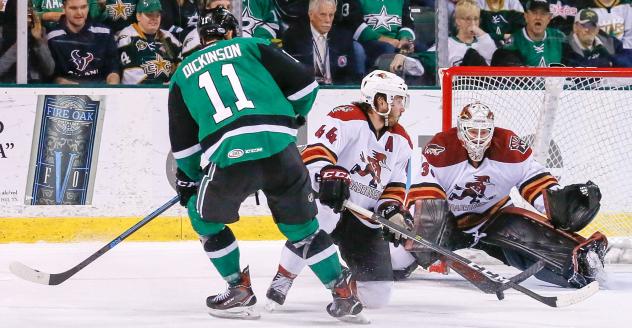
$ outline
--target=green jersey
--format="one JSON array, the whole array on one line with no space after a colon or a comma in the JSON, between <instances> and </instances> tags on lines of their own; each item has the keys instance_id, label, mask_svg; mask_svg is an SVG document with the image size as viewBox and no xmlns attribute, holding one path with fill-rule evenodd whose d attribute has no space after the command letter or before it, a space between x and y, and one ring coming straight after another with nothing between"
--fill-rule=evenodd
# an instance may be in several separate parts
<instances>
[{"instance_id":1,"label":"green jersey","mask_svg":"<svg viewBox=\"0 0 632 328\"><path fill-rule=\"evenodd\" d=\"M487 2L481 7L480 16L480 28L488 33L498 44L502 44L506 35L512 34L525 26L523 7L518 0L510 0L508 1L502 1L503 7L495 11L490 8Z\"/></svg>"},{"instance_id":2,"label":"green jersey","mask_svg":"<svg viewBox=\"0 0 632 328\"><path fill-rule=\"evenodd\" d=\"M105 24L110 27L114 34L136 21L135 14L138 0L106 0L104 8L97 12L91 12L90 16L97 21Z\"/></svg>"},{"instance_id":3,"label":"green jersey","mask_svg":"<svg viewBox=\"0 0 632 328\"><path fill-rule=\"evenodd\" d=\"M181 44L172 34L165 30L160 30L154 35L145 35L137 24L136 22L120 31L117 45L122 66L122 74L121 83L126 84L158 84L169 82L171 76L175 69L180 51Z\"/></svg>"},{"instance_id":4,"label":"green jersey","mask_svg":"<svg viewBox=\"0 0 632 328\"><path fill-rule=\"evenodd\" d=\"M296 116L306 117L312 105L318 90L318 85L311 74L297 61L265 40L257 38L237 38L215 42L193 53L184 59L172 77L169 94L169 112L170 138L173 153L178 165L190 178L197 179L201 178L200 159L208 160L220 167L226 167L240 162L267 158L283 150L295 140L298 126Z\"/></svg>"},{"instance_id":5,"label":"green jersey","mask_svg":"<svg viewBox=\"0 0 632 328\"><path fill-rule=\"evenodd\" d=\"M279 29L279 24L278 19L274 11L274 6L272 1L266 0L243 0L242 9L243 9L242 16L242 36L251 37L257 37L265 39L272 39L277 37L277 32Z\"/></svg>"},{"instance_id":6,"label":"green jersey","mask_svg":"<svg viewBox=\"0 0 632 328\"><path fill-rule=\"evenodd\" d=\"M543 40L539 41L534 41L529 38L525 28L513 33L507 47L505 48L519 52L525 65L530 66L548 67L551 64L561 63L562 58L563 44L565 40L565 35L559 30L551 28L546 29Z\"/></svg>"},{"instance_id":7,"label":"green jersey","mask_svg":"<svg viewBox=\"0 0 632 328\"><path fill-rule=\"evenodd\" d=\"M412 16L411 17L409 0L359 0L361 5L365 23L379 34L393 38L398 39L406 38L411 40L415 39Z\"/></svg>"},{"instance_id":8,"label":"green jersey","mask_svg":"<svg viewBox=\"0 0 632 328\"><path fill-rule=\"evenodd\" d=\"M63 12L63 0L32 0L33 7L34 13L38 15L41 19L45 13L52 12ZM57 22L54 21L42 20L43 26L48 30L52 28Z\"/></svg>"}]
</instances>

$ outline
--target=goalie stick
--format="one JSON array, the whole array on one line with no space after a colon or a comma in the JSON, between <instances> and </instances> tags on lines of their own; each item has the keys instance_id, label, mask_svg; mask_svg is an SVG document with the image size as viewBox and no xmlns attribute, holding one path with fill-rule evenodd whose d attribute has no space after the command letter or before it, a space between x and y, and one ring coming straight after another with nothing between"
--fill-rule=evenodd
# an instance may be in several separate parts
<instances>
[{"instance_id":1,"label":"goalie stick","mask_svg":"<svg viewBox=\"0 0 632 328\"><path fill-rule=\"evenodd\" d=\"M10 271L15 275L22 279L41 284L48 285L58 285L62 283L117 245L133 233L154 219L179 201L179 196L176 196L137 223L87 258L78 264L66 271L59 273L49 274L29 267L19 262L12 262L9 267Z\"/></svg>"},{"instance_id":2,"label":"goalie stick","mask_svg":"<svg viewBox=\"0 0 632 328\"><path fill-rule=\"evenodd\" d=\"M349 210L371 220L376 221L392 230L396 231L407 237L415 242L427 247L440 254L453 263L457 263L465 267L468 267L480 273L479 277L492 285L496 287L495 292L497 293L509 288L516 290L546 305L553 307L564 307L581 302L593 295L599 290L599 283L595 281L581 288L565 294L557 296L543 296L511 280L490 271L484 267L473 262L468 259L453 252L430 242L400 226L391 222L377 213L374 213L347 200L344 205ZM502 294L497 294L498 298L502 300Z\"/></svg>"}]
</instances>

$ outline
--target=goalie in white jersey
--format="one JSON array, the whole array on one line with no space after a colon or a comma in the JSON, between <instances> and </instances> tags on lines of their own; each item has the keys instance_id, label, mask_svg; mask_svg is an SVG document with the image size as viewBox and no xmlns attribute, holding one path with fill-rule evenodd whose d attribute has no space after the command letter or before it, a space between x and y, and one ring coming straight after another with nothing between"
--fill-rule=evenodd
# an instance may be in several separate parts
<instances>
[{"instance_id":1,"label":"goalie in white jersey","mask_svg":"<svg viewBox=\"0 0 632 328\"><path fill-rule=\"evenodd\" d=\"M523 270L542 259L546 267L535 275L539 279L565 287L581 287L595 280L602 270L607 244L606 236L597 232L587 239L575 233L590 223L599 210L601 195L598 187L591 182L560 187L556 178L534 159L530 147L510 130L495 127L493 113L485 104L475 102L465 106L457 119L457 127L437 134L424 148L420 173L415 175L407 200L415 203L414 222L407 225L427 240L453 250L471 247L480 249L507 264ZM404 243L416 258L408 255L410 263L414 261L425 268L439 258L435 253L415 247L410 240ZM519 194L540 213L513 206L509 195L512 187L517 187ZM399 258L400 254L393 254L393 258Z\"/></svg>"},{"instance_id":2,"label":"goalie in white jersey","mask_svg":"<svg viewBox=\"0 0 632 328\"><path fill-rule=\"evenodd\" d=\"M403 127L398 124L399 117L407 108L409 98L404 80L389 72L377 70L367 75L361 82L362 101L334 108L309 136L308 145L302 152L302 158L309 171L313 186L319 193L317 218L321 229L331 234L351 272L352 285L356 286L355 293L365 307L374 308L386 305L390 298L393 281L388 242L383 239L381 226L368 221L359 219L343 207L343 202L348 199L368 209L375 210L387 216L402 216L404 203L407 166L412 150L412 142ZM297 253L297 246L288 242L283 249L278 272L275 276L268 291L269 309L283 303L294 279L307 264Z\"/></svg>"}]
</instances>

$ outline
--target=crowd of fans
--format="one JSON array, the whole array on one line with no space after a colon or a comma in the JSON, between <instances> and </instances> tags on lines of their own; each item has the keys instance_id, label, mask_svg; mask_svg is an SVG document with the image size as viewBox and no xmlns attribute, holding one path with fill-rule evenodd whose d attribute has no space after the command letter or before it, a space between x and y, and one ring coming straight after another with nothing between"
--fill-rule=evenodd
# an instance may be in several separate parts
<instances>
[{"instance_id":1,"label":"crowd of fans","mask_svg":"<svg viewBox=\"0 0 632 328\"><path fill-rule=\"evenodd\" d=\"M181 60L200 46L196 31L197 13L201 9L222 6L230 10L234 1L226 0L31 0L28 4L28 83L76 84L81 83L165 84ZM402 76L411 85L435 84L436 58L434 34L424 30L415 19L421 13L434 13L435 0L242 0L242 37L258 37L266 39L282 48L312 70L320 84L357 84L362 76L374 68L388 70ZM533 66L632 67L632 6L627 0L447 0L451 19L447 55L450 66ZM16 35L16 9L18 0L0 0L0 82L14 82L17 58Z\"/></svg>"}]
</instances>

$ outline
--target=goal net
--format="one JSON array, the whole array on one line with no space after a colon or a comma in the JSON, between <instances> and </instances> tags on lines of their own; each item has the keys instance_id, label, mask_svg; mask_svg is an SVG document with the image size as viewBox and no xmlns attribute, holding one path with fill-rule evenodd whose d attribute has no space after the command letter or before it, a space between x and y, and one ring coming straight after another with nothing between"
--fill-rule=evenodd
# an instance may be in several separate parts
<instances>
[{"instance_id":1,"label":"goal net","mask_svg":"<svg viewBox=\"0 0 632 328\"><path fill-rule=\"evenodd\" d=\"M442 72L443 114L443 130L456 126L456 116L465 105L474 101L486 103L494 111L496 126L511 129L532 146L536 159L547 167L560 181L561 185L594 181L602 191L601 211L592 223L579 233L586 236L598 230L610 237L627 237L628 243L632 233L632 69L542 68L453 67Z\"/></svg>"}]
</instances>

